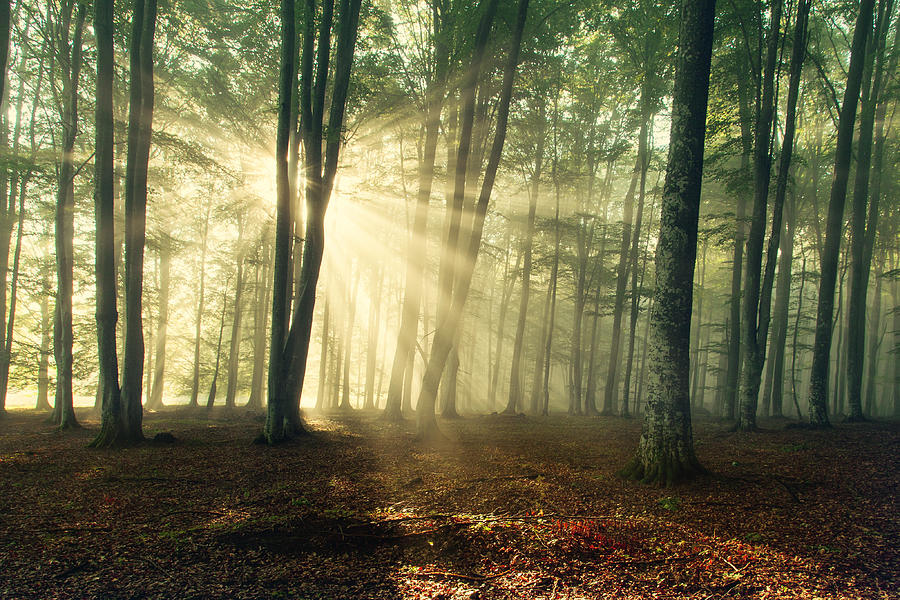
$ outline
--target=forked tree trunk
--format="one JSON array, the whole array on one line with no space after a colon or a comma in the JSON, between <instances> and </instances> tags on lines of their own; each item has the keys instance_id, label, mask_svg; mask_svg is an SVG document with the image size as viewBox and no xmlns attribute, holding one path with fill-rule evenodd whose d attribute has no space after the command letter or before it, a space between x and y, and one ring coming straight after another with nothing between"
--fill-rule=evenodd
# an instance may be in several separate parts
<instances>
[{"instance_id":1,"label":"forked tree trunk","mask_svg":"<svg viewBox=\"0 0 900 600\"><path fill-rule=\"evenodd\" d=\"M839 118L832 186L826 225L825 245L823 249L816 322L816 328L809 391L810 422L813 426L826 427L830 426L827 411L829 363L832 337L832 317L834 309L834 292L842 233L844 207L850 170L852 140L863 70L863 65L867 39L872 28L874 0L861 0L852 43L848 78Z\"/></svg>"},{"instance_id":2,"label":"forked tree trunk","mask_svg":"<svg viewBox=\"0 0 900 600\"><path fill-rule=\"evenodd\" d=\"M689 396L689 352L693 283L703 163L704 145L715 0L688 0L683 3L681 28L673 97L669 155L661 209L659 238L656 255L656 279L654 307L650 319L650 360L647 409L637 454L625 470L626 474L642 481L669 485L703 471L694 453Z\"/></svg>"},{"instance_id":3,"label":"forked tree trunk","mask_svg":"<svg viewBox=\"0 0 900 600\"><path fill-rule=\"evenodd\" d=\"M764 319L760 315L760 287L772 158L770 151L771 130L775 109L774 83L779 47L781 16L783 4L782 0L775 0L771 6L765 69L763 73L762 94L754 138L754 199L749 233L747 238L746 273L741 321L741 339L744 356L744 364L741 372L740 407L737 426L739 430L748 431L755 430L760 383L765 355L765 338L768 325L768 307ZM776 208L772 236L774 248L777 252L781 215Z\"/></svg>"},{"instance_id":4,"label":"forked tree trunk","mask_svg":"<svg viewBox=\"0 0 900 600\"><path fill-rule=\"evenodd\" d=\"M430 438L438 433L434 412L434 402L440 377L458 329L479 249L488 205L504 145L513 85L528 5L528 0L520 0L508 61L505 67L497 113L495 134L477 203L473 215L471 231L454 290L452 301L446 319L438 325L419 397L417 431L420 438ZM474 92L474 84L479 74L488 36L497 6L497 0L488 0L487 10L476 35L475 56L472 69L467 76L473 78L461 88L465 91L470 83ZM456 185L454 195L461 196L465 187L465 171L468 149L461 144L458 156ZM463 127L471 124L471 116L474 106L474 93L464 101Z\"/></svg>"},{"instance_id":5,"label":"forked tree trunk","mask_svg":"<svg viewBox=\"0 0 900 600\"><path fill-rule=\"evenodd\" d=\"M893 0L883 0L879 2L874 37L868 44L866 63L864 67L856 174L851 219L851 275L848 305L847 358L847 391L850 421L863 421L864 417L862 401L863 369L865 355L866 299L875 233L877 227L879 194L869 194L870 168L872 164L873 143L876 109L880 101L887 31L893 6ZM867 205L869 218L866 223Z\"/></svg>"}]
</instances>

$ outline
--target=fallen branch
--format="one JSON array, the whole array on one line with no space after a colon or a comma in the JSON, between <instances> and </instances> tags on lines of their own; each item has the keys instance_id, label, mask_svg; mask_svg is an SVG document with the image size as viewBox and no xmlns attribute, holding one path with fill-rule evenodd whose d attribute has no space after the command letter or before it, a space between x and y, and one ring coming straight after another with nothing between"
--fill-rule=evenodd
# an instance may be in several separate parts
<instances>
[{"instance_id":1,"label":"fallen branch","mask_svg":"<svg viewBox=\"0 0 900 600\"><path fill-rule=\"evenodd\" d=\"M416 576L429 577L451 577L471 581L481 582L502 577L507 575L512 572L512 569L500 573L489 575L469 575L444 571L430 571L417 573L413 574Z\"/></svg>"}]
</instances>

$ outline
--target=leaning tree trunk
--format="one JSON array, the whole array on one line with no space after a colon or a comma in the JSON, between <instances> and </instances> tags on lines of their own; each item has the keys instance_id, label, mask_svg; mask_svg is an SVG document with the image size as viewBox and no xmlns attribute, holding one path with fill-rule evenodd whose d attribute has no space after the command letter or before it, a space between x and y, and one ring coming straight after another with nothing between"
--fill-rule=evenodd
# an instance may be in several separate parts
<instances>
[{"instance_id":1,"label":"leaning tree trunk","mask_svg":"<svg viewBox=\"0 0 900 600\"><path fill-rule=\"evenodd\" d=\"M434 30L435 51L434 58L434 75L427 81L425 93L426 103L424 125L425 137L422 157L418 171L418 192L413 225L408 242L408 250L405 291L401 311L401 320L391 372L385 416L389 421L402 419L403 382L405 377L407 365L411 364L410 356L414 356L420 308L422 300L423 280L425 265L428 208L430 203L441 117L449 57L449 46L444 40L444 33L439 24L440 20L435 13ZM365 405L369 405L370 397L368 393ZM374 385L374 369L370 374Z\"/></svg>"},{"instance_id":2,"label":"leaning tree trunk","mask_svg":"<svg viewBox=\"0 0 900 600\"><path fill-rule=\"evenodd\" d=\"M832 186L826 225L825 246L823 250L818 300L815 337L809 391L810 424L823 428L829 426L827 410L829 363L832 337L832 320L834 308L834 293L842 233L844 207L850 170L853 131L862 78L863 66L867 38L872 27L874 0L861 0L851 48L850 66L838 126Z\"/></svg>"},{"instance_id":3,"label":"leaning tree trunk","mask_svg":"<svg viewBox=\"0 0 900 600\"><path fill-rule=\"evenodd\" d=\"M487 209L502 154L508 120L510 103L528 5L528 0L519 0L516 22L508 60L505 67L497 113L495 133L479 196L475 208L468 245L465 249L450 308L445 320L438 325L419 397L417 430L420 438L429 438L438 433L434 413L434 406L439 380L456 335L471 281L480 246ZM498 0L488 0L487 10L476 35L476 51L472 70L467 77L471 77L472 91L480 69ZM455 193L461 195L465 185L465 170L461 176L458 166ZM461 147L458 157L464 168L468 152ZM472 112L474 103L465 98L464 114ZM471 115L465 114L463 125L471 119Z\"/></svg>"},{"instance_id":4,"label":"leaning tree trunk","mask_svg":"<svg viewBox=\"0 0 900 600\"><path fill-rule=\"evenodd\" d=\"M656 279L654 307L650 319L648 399L643 429L636 456L624 470L627 475L643 481L669 485L704 471L694 454L690 408L689 388L690 360L689 352L693 278L695 263L711 53L713 40L714 0L685 0L682 10L682 20L673 99L669 155L660 216L660 229L656 255Z\"/></svg>"}]
</instances>

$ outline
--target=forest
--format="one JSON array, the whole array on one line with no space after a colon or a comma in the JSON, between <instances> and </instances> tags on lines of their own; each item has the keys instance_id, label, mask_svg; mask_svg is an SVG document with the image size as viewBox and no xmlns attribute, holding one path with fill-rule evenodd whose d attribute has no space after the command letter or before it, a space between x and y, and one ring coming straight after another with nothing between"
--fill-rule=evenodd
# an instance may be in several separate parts
<instances>
[{"instance_id":1,"label":"forest","mask_svg":"<svg viewBox=\"0 0 900 600\"><path fill-rule=\"evenodd\" d=\"M891 598L900 593L900 234L900 7L892 0L201 0L0 0L0 487L0 598Z\"/></svg>"}]
</instances>

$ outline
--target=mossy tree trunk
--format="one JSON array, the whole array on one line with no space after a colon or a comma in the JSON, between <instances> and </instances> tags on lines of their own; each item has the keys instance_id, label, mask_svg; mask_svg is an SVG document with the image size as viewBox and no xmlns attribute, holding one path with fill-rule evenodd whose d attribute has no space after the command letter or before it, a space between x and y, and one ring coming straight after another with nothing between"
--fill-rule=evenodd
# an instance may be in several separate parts
<instances>
[{"instance_id":1,"label":"mossy tree trunk","mask_svg":"<svg viewBox=\"0 0 900 600\"><path fill-rule=\"evenodd\" d=\"M653 309L650 316L648 398L643 428L636 455L624 471L626 475L648 483L671 484L703 472L694 452L689 396L691 311L703 161L715 0L686 0L683 5L673 101L669 152L660 218L660 229L656 255L656 283Z\"/></svg>"}]
</instances>

